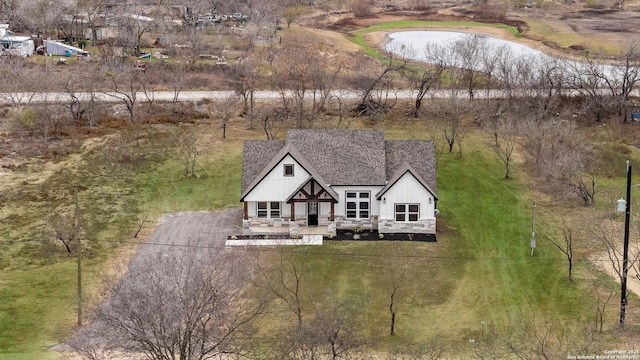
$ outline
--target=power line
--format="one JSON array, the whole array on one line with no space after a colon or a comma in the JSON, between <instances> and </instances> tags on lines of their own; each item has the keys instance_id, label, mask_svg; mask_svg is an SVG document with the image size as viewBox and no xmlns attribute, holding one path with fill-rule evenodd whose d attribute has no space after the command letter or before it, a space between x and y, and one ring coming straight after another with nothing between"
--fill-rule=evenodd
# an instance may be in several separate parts
<instances>
[{"instance_id":1,"label":"power line","mask_svg":"<svg viewBox=\"0 0 640 360\"><path fill-rule=\"evenodd\" d=\"M232 247L208 245L164 243L157 243L142 241L102 240L83 238L77 240L109 243L113 243L129 245L163 246L173 248L204 249L218 249L222 248L240 251L283 253L297 255L309 255L338 256L360 258L378 258L382 257L389 258L407 258L441 260L477 260L500 261L534 261L543 262L552 261L567 262L566 258L512 257L489 257L457 256L411 255L389 254L353 253L344 253L324 251L304 251L290 250L282 247L278 248L272 246L266 247L252 246L238 247L234 246ZM609 259L573 259L572 262L607 262L612 261ZM13 242L15 243L42 242L51 240L35 239L29 240L19 240Z\"/></svg>"}]
</instances>

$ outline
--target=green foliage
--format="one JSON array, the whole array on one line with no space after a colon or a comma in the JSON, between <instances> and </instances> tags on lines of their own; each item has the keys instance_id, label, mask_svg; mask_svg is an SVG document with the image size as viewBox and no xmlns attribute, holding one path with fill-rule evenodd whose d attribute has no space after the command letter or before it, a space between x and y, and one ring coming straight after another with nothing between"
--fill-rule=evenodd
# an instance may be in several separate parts
<instances>
[{"instance_id":1,"label":"green foliage","mask_svg":"<svg viewBox=\"0 0 640 360\"><path fill-rule=\"evenodd\" d=\"M31 108L24 108L17 116L17 120L21 127L31 136L36 129L36 119L37 113Z\"/></svg>"}]
</instances>

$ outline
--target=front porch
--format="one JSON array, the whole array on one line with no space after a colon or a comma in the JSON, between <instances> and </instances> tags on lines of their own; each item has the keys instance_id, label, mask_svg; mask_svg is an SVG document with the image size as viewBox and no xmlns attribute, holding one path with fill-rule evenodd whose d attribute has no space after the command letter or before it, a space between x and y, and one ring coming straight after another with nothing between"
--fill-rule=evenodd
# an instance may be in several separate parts
<instances>
[{"instance_id":1,"label":"front porch","mask_svg":"<svg viewBox=\"0 0 640 360\"><path fill-rule=\"evenodd\" d=\"M304 218L302 219L292 220L289 218L271 219L250 218L242 221L242 235L254 235L258 236L281 235L287 235L293 238L300 237L304 235L321 235L325 236L330 235L335 236L336 232L335 222L329 221L325 218L320 218L320 225L309 226Z\"/></svg>"},{"instance_id":2,"label":"front porch","mask_svg":"<svg viewBox=\"0 0 640 360\"><path fill-rule=\"evenodd\" d=\"M271 227L255 226L250 226L248 235L287 235L291 235L289 226L275 226ZM318 226L310 227L306 226L297 227L297 233L299 236L306 235L321 235L326 236L329 232L329 226Z\"/></svg>"}]
</instances>

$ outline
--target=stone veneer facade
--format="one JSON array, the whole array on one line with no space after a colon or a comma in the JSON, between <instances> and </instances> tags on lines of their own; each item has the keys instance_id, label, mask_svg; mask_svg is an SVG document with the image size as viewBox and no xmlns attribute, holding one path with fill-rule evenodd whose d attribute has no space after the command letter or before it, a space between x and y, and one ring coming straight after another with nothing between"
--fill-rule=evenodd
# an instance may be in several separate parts
<instances>
[{"instance_id":1,"label":"stone veneer facade","mask_svg":"<svg viewBox=\"0 0 640 360\"><path fill-rule=\"evenodd\" d=\"M318 220L318 226L328 226L328 234L335 236L337 230L351 230L358 227L364 231L372 230L376 230L380 233L435 233L436 223L435 219L421 219L416 222L397 222L393 219L384 219L380 220L376 215L367 220L361 219L348 219L343 216L336 216L335 221L331 222L327 216L320 216ZM288 228L288 231L291 236L297 237L299 228L307 226L307 220L306 216L297 216L295 221L291 221L289 217L284 217L280 219L256 218L252 218L248 220L243 220L243 235L262 235L272 233L269 228L277 227ZM260 228L265 228L264 232L259 231Z\"/></svg>"},{"instance_id":2,"label":"stone veneer facade","mask_svg":"<svg viewBox=\"0 0 640 360\"><path fill-rule=\"evenodd\" d=\"M379 221L378 233L420 233L435 234L436 228L436 223L435 219L421 219L416 222L397 222L393 219L383 219Z\"/></svg>"}]
</instances>

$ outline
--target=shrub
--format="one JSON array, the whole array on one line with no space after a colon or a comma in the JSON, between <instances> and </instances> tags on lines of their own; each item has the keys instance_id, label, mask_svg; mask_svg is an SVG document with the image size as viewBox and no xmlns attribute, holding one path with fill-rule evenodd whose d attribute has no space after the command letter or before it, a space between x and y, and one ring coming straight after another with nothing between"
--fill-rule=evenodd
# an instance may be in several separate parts
<instances>
[{"instance_id":1,"label":"shrub","mask_svg":"<svg viewBox=\"0 0 640 360\"><path fill-rule=\"evenodd\" d=\"M364 17L372 15L372 9L374 2L370 0L352 0L349 6L349 8L353 13L355 17Z\"/></svg>"}]
</instances>

